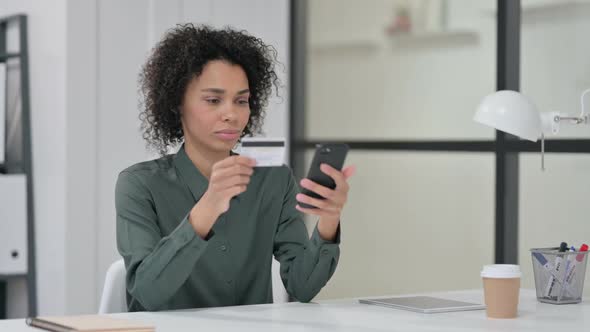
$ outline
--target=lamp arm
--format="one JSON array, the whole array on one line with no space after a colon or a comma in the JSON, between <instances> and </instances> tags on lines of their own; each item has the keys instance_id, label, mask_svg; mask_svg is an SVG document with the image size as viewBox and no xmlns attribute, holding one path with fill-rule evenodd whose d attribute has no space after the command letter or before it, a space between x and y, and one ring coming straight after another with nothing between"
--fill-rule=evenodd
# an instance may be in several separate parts
<instances>
[{"instance_id":1,"label":"lamp arm","mask_svg":"<svg viewBox=\"0 0 590 332\"><path fill-rule=\"evenodd\" d=\"M579 124L587 121L586 120L584 117L584 116L579 117L565 116L560 116L558 115L556 120L559 121L570 121L574 123L575 124Z\"/></svg>"},{"instance_id":2,"label":"lamp arm","mask_svg":"<svg viewBox=\"0 0 590 332\"><path fill-rule=\"evenodd\" d=\"M590 89L586 89L581 95L580 101L581 105L581 112L579 117L563 115L563 116L558 112L551 112L541 113L541 122L542 126L541 137L541 170L545 172L545 164L544 160L545 148L545 133L557 134L559 130L559 125L561 121L569 121L570 123L577 124L586 123L587 125L590 121L590 117L585 113L585 108L584 99L586 94L590 93Z\"/></svg>"},{"instance_id":3,"label":"lamp arm","mask_svg":"<svg viewBox=\"0 0 590 332\"><path fill-rule=\"evenodd\" d=\"M542 113L543 132L551 133L556 134L558 130L560 122L565 121L569 121L570 124L580 124L584 123L586 124L590 123L590 116L587 114L585 114L585 98L586 94L590 93L590 88L582 92L580 100L581 108L581 112L578 117L574 116L562 115L557 112L546 113Z\"/></svg>"}]
</instances>

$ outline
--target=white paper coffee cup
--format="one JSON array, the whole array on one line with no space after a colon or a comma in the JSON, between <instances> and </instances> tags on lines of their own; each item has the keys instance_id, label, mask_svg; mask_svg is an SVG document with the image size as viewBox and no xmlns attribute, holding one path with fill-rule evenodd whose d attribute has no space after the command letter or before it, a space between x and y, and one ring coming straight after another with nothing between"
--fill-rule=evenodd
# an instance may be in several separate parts
<instances>
[{"instance_id":1,"label":"white paper coffee cup","mask_svg":"<svg viewBox=\"0 0 590 332\"><path fill-rule=\"evenodd\" d=\"M519 299L520 281L522 274L519 265L501 264L489 265L484 266L481 272L481 276L483 281L484 291L484 296L486 307L487 316L491 318L515 318L517 315L517 311Z\"/></svg>"}]
</instances>

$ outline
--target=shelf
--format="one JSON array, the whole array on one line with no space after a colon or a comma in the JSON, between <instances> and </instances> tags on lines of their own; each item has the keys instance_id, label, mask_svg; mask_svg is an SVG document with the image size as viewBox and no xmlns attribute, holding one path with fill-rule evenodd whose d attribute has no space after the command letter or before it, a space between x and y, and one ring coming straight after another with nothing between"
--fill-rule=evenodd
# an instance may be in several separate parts
<instances>
[{"instance_id":1,"label":"shelf","mask_svg":"<svg viewBox=\"0 0 590 332\"><path fill-rule=\"evenodd\" d=\"M380 46L380 42L376 40L366 39L367 40L358 39L356 40L353 39L349 40L330 41L320 42L315 42L310 45L310 50L313 52L318 52L322 53L324 52L347 51L373 51L377 50Z\"/></svg>"},{"instance_id":2,"label":"shelf","mask_svg":"<svg viewBox=\"0 0 590 332\"><path fill-rule=\"evenodd\" d=\"M9 228L11 234L17 226L17 234L24 228L25 237L26 255L20 258L26 260L26 268L10 264L0 272L0 280L9 280L17 278L25 278L26 290L28 299L27 303L28 311L24 314L28 316L37 316L37 306L36 277L34 267L36 263L34 243L27 240L35 238L35 228L34 209L35 205L33 201L34 183L21 179L23 184L20 188L18 193L11 194L7 198L26 196L24 203L18 199L19 205L24 206L24 218L22 211L18 211L18 216L12 219L16 223ZM7 158L0 163L0 172L4 181L4 174L20 173L24 178L30 178L32 171L30 167L32 158L31 151L31 137L30 116L31 112L30 103L29 75L20 77L18 84L21 117L11 120L10 126L15 125L22 131L22 139L16 142L18 148L22 153L14 158ZM14 15L9 17L0 18L0 36L6 36L10 29L10 36L14 30L14 39L18 41L19 49L13 50L7 48L7 38L0 38L0 62L11 62L12 59L17 60L14 66L21 74L29 74L28 60L27 21L27 15ZM0 303L6 303L7 290L6 283L2 282L0 293ZM0 305L0 319L6 318L6 306ZM6 118L0 121L0 126L8 126ZM13 270L19 273L7 273ZM7 201L8 205L15 202ZM15 224L22 220L20 225ZM12 235L2 234L6 236Z\"/></svg>"},{"instance_id":3,"label":"shelf","mask_svg":"<svg viewBox=\"0 0 590 332\"><path fill-rule=\"evenodd\" d=\"M392 45L396 48L430 47L438 47L447 45L452 46L471 44L477 43L478 39L478 33L471 31L441 31L439 32L422 32L393 35L390 38Z\"/></svg>"},{"instance_id":4,"label":"shelf","mask_svg":"<svg viewBox=\"0 0 590 332\"><path fill-rule=\"evenodd\" d=\"M478 34L473 31L466 31L458 30L456 31L422 32L394 34L388 38L392 45L396 48L402 48L458 46L477 43L478 39ZM319 42L315 42L310 45L310 50L316 53L339 52L372 52L378 50L381 46L381 42L377 40L365 39L347 40Z\"/></svg>"}]
</instances>

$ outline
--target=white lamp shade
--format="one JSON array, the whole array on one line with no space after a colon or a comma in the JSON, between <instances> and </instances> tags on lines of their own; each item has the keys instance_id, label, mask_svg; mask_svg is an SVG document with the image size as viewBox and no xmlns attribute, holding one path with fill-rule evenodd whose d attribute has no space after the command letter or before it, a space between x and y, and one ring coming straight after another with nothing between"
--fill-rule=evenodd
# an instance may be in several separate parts
<instances>
[{"instance_id":1,"label":"white lamp shade","mask_svg":"<svg viewBox=\"0 0 590 332\"><path fill-rule=\"evenodd\" d=\"M541 117L535 105L527 98L518 92L505 90L506 91L498 91L485 97L480 104L474 117L474 121L534 142L541 136Z\"/></svg>"}]
</instances>

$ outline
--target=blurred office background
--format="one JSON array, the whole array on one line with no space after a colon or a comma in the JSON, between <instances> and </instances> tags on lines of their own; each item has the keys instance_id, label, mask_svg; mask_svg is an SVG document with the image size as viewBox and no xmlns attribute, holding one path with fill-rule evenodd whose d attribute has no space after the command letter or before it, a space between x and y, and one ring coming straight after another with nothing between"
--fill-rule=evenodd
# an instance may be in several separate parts
<instances>
[{"instance_id":1,"label":"blurred office background","mask_svg":"<svg viewBox=\"0 0 590 332\"><path fill-rule=\"evenodd\" d=\"M479 272L483 263L494 263L495 207L495 152L445 152L435 143L464 143L494 140L495 132L472 121L474 111L482 97L497 89L497 0L385 1L307 1L307 70L304 127L304 141L347 140L363 146L350 152L349 163L358 165L359 173L353 178L350 202L344 214L342 254L338 272L320 296L324 298L472 288L480 288ZM542 111L559 110L576 115L580 110L580 93L590 86L590 46L582 42L589 27L590 3L584 1L522 0L520 75L521 91L531 97ZM524 270L524 287L534 287L529 248L558 245L563 240L578 246L587 239L589 229L583 207L590 191L590 154L551 153L546 156L547 171L540 172L540 152L519 154L518 179L518 259ZM560 138L589 138L589 127L573 128L562 127ZM412 26L406 33L399 19L408 16ZM410 151L421 143L432 151ZM314 150L306 149L308 163Z\"/></svg>"},{"instance_id":2,"label":"blurred office background","mask_svg":"<svg viewBox=\"0 0 590 332\"><path fill-rule=\"evenodd\" d=\"M358 168L342 222L341 260L337 272L317 299L479 288L481 266L495 262L496 184L496 153L489 149L462 151L448 146L492 146L497 133L471 121L478 102L497 87L498 0L290 0L0 0L0 17L23 13L28 16L28 34L35 199L36 297L38 314L89 313L97 310L106 270L118 257L115 240L114 186L118 172L133 163L155 157L147 152L139 132L137 75L149 51L166 30L178 23L190 22L242 28L275 46L278 51L284 88L271 104L265 126L266 136L284 136L291 140L292 162L301 178L313 153L313 142L334 141L355 142L347 160ZM520 29L520 59L520 90L534 100L541 111L558 110L574 114L580 111L580 93L590 86L590 48L583 33L590 30L590 1L558 0L523 0ZM590 238L584 202L590 197L590 154L555 152L546 155L546 172L540 172L540 152L519 153L517 167L518 227L517 258L524 271L523 287L533 288L530 248L556 245L565 240L577 246ZM24 278L5 278L5 316L20 317L27 315L27 285ZM562 128L560 138L584 140L590 137L590 127Z\"/></svg>"}]
</instances>

